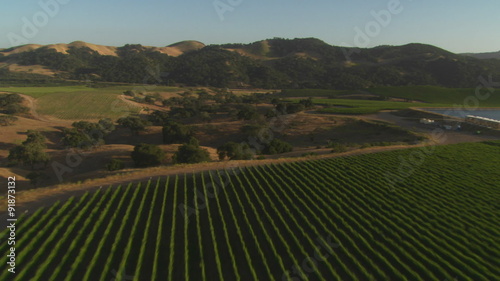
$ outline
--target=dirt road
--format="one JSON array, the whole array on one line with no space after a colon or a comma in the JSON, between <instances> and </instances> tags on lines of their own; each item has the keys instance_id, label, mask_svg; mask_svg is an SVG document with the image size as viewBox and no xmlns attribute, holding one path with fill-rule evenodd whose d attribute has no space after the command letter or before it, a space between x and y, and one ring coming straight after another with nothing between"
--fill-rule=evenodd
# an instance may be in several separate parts
<instances>
[{"instance_id":1,"label":"dirt road","mask_svg":"<svg viewBox=\"0 0 500 281\"><path fill-rule=\"evenodd\" d=\"M195 173L225 169L239 168L267 164L274 164L317 159L322 159L349 156L372 153L418 147L423 145L406 146L402 145L397 146L377 147L353 150L348 152L333 154L325 152L325 154L309 157L269 159L261 160L246 160L215 162L185 165L159 167L142 170L137 169L129 171L129 174L97 179L77 184L60 185L51 187L22 191L17 194L17 205L16 212L19 214L26 212L31 212L43 206L49 206L60 200L65 200L73 196L81 195L88 191L94 191L101 188L115 187L121 184L127 184L131 182L143 182L148 180L171 175L187 173ZM0 221L5 221L6 217L6 202L5 198L0 198Z\"/></svg>"}]
</instances>

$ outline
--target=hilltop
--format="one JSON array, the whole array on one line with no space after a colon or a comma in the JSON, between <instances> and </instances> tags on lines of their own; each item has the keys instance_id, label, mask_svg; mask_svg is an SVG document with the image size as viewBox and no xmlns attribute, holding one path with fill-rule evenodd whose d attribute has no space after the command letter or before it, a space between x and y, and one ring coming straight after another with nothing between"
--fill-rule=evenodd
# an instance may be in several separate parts
<instances>
[{"instance_id":1,"label":"hilltop","mask_svg":"<svg viewBox=\"0 0 500 281\"><path fill-rule=\"evenodd\" d=\"M75 41L68 44L62 44L64 43L47 45L31 44L18 46L7 49L0 49L0 54L6 57L17 54L36 50L42 48L53 50L59 53L68 54L68 50L71 48L87 48L98 53L99 55L108 56L118 56L117 51L119 47L111 46L98 45L81 41ZM178 56L184 53L200 49L206 45L197 41L183 41L163 47L159 47L147 46L148 50L154 51L171 56Z\"/></svg>"},{"instance_id":2,"label":"hilltop","mask_svg":"<svg viewBox=\"0 0 500 281\"><path fill-rule=\"evenodd\" d=\"M376 86L431 85L450 87L477 87L477 76L489 74L500 78L500 61L495 59L480 59L453 53L431 45L413 43L400 46L381 46L363 49L333 46L315 38L304 38L292 39L274 38L247 44L236 43L216 45L209 45L196 41L183 41L163 47L143 46L139 44L130 44L120 47L104 46L78 41L67 44L37 45L26 45L0 50L0 81L37 80L57 79L103 82L143 83L151 84L251 88L315 88L360 89ZM150 72L151 68L155 70L156 74Z\"/></svg>"}]
</instances>

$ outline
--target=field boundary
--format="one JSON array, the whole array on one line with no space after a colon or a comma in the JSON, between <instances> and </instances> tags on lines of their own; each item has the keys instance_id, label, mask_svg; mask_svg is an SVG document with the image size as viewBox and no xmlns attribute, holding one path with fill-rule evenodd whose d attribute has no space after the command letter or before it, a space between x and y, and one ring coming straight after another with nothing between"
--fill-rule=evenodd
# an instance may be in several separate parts
<instances>
[{"instance_id":1,"label":"field boundary","mask_svg":"<svg viewBox=\"0 0 500 281\"><path fill-rule=\"evenodd\" d=\"M22 191L17 194L18 202L18 213L50 205L60 200L65 200L73 196L81 195L88 191L94 191L102 188L115 187L121 184L127 184L131 182L141 182L160 177L177 174L206 172L226 169L234 167L245 167L305 161L352 156L413 148L427 146L430 144L418 144L416 145L401 145L378 147L364 148L341 153L289 158L284 158L261 160L236 160L220 162L213 162L197 164L188 164L172 166L157 167L132 171L125 174L117 175L113 175L108 177L84 181L85 182L58 185L50 187ZM0 200L0 219L6 215L6 200Z\"/></svg>"}]
</instances>

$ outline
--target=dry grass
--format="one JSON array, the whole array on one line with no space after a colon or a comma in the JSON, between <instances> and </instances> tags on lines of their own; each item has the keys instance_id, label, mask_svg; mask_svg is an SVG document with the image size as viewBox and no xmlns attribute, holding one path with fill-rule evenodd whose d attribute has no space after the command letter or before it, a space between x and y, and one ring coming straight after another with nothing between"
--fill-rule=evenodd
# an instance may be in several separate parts
<instances>
[{"instance_id":1,"label":"dry grass","mask_svg":"<svg viewBox=\"0 0 500 281\"><path fill-rule=\"evenodd\" d=\"M194 164L186 164L170 166L165 166L143 169L131 169L123 170L113 175L104 178L94 179L88 179L79 183L65 184L49 187L22 191L17 193L18 203L22 208L20 210L51 204L58 200L65 200L72 196L81 194L83 192L94 190L103 187L114 185L126 184L130 182L136 182L143 181L154 178L163 177L170 175L225 169L251 166L267 164L274 164L298 161L305 161L315 159L322 159L355 155L402 149L418 146L405 146L399 145L397 146L368 148L335 154L326 154L315 156L258 160L245 160L214 162ZM5 200L0 200L0 210L6 210Z\"/></svg>"}]
</instances>

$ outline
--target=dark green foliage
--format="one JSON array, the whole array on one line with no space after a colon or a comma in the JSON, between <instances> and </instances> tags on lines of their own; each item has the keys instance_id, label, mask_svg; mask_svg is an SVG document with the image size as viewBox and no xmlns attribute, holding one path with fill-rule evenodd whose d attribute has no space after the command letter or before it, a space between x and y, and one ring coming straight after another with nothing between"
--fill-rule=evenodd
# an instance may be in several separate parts
<instances>
[{"instance_id":1,"label":"dark green foliage","mask_svg":"<svg viewBox=\"0 0 500 281\"><path fill-rule=\"evenodd\" d=\"M98 124L100 129L104 134L108 134L115 130L115 126L112 120L108 118L106 118L98 121Z\"/></svg>"},{"instance_id":2,"label":"dark green foliage","mask_svg":"<svg viewBox=\"0 0 500 281\"><path fill-rule=\"evenodd\" d=\"M2 112L6 114L14 115L15 114L20 114L29 112L29 108L25 107L26 106L21 105L23 99L20 95L13 93L15 94L0 94L0 112Z\"/></svg>"},{"instance_id":3,"label":"dark green foliage","mask_svg":"<svg viewBox=\"0 0 500 281\"><path fill-rule=\"evenodd\" d=\"M283 153L290 152L293 150L293 146L291 144L281 140L274 138L270 143L266 145L262 152L264 154L279 154Z\"/></svg>"},{"instance_id":4,"label":"dark green foliage","mask_svg":"<svg viewBox=\"0 0 500 281\"><path fill-rule=\"evenodd\" d=\"M45 173L41 172L34 171L27 174L26 177L35 188L37 187L49 178Z\"/></svg>"},{"instance_id":5,"label":"dark green foliage","mask_svg":"<svg viewBox=\"0 0 500 281\"><path fill-rule=\"evenodd\" d=\"M185 125L175 122L171 121L166 124L165 125L162 130L163 137L163 141L165 144L182 143L189 141L192 135L191 128Z\"/></svg>"},{"instance_id":6,"label":"dark green foliage","mask_svg":"<svg viewBox=\"0 0 500 281\"><path fill-rule=\"evenodd\" d=\"M348 149L348 145L336 142L330 141L329 141L326 147L329 148L331 148L331 152L333 153L337 153L346 152Z\"/></svg>"},{"instance_id":7,"label":"dark green foliage","mask_svg":"<svg viewBox=\"0 0 500 281\"><path fill-rule=\"evenodd\" d=\"M23 143L24 145L29 144L37 144L41 145L45 143L46 139L46 137L38 131L30 130L28 130L27 133L27 141L26 139Z\"/></svg>"},{"instance_id":8,"label":"dark green foliage","mask_svg":"<svg viewBox=\"0 0 500 281\"><path fill-rule=\"evenodd\" d=\"M141 143L141 144L134 146L134 150L131 154L132 159L134 162L136 167L147 167L160 165L164 160L165 156L165 152L157 145Z\"/></svg>"},{"instance_id":9,"label":"dark green foliage","mask_svg":"<svg viewBox=\"0 0 500 281\"><path fill-rule=\"evenodd\" d=\"M313 102L312 97L310 97L306 99L301 99L299 102L299 104L301 104L306 108L310 108L314 105Z\"/></svg>"},{"instance_id":10,"label":"dark green foliage","mask_svg":"<svg viewBox=\"0 0 500 281\"><path fill-rule=\"evenodd\" d=\"M16 114L20 114L29 112L29 108L21 105L19 104L10 104L4 107L4 112L7 114L12 114L12 115Z\"/></svg>"},{"instance_id":11,"label":"dark green foliage","mask_svg":"<svg viewBox=\"0 0 500 281\"><path fill-rule=\"evenodd\" d=\"M112 159L111 161L106 164L106 169L109 171L115 171L123 169L125 166L124 162L122 160L118 159Z\"/></svg>"},{"instance_id":12,"label":"dark green foliage","mask_svg":"<svg viewBox=\"0 0 500 281\"><path fill-rule=\"evenodd\" d=\"M23 100L23 99L19 94L15 94L15 93L13 94L0 94L0 107L4 107L11 104L18 104L22 102Z\"/></svg>"},{"instance_id":13,"label":"dark green foliage","mask_svg":"<svg viewBox=\"0 0 500 281\"><path fill-rule=\"evenodd\" d=\"M168 112L160 111L157 110L148 115L148 120L154 125L159 126L163 126L172 121L169 113Z\"/></svg>"},{"instance_id":14,"label":"dark green foliage","mask_svg":"<svg viewBox=\"0 0 500 281\"><path fill-rule=\"evenodd\" d=\"M230 160L250 160L253 158L253 154L248 144L246 143L242 143L228 142L216 149L220 160L223 160L227 158Z\"/></svg>"},{"instance_id":15,"label":"dark green foliage","mask_svg":"<svg viewBox=\"0 0 500 281\"><path fill-rule=\"evenodd\" d=\"M144 101L145 103L150 104L154 104L156 100L154 97L150 96L145 96Z\"/></svg>"},{"instance_id":16,"label":"dark green foliage","mask_svg":"<svg viewBox=\"0 0 500 281\"><path fill-rule=\"evenodd\" d=\"M118 124L131 130L132 134L136 135L140 134L138 133L145 130L147 126L151 125L152 124L148 121L143 119L137 116L129 116L127 117L123 117L117 120Z\"/></svg>"},{"instance_id":17,"label":"dark green foliage","mask_svg":"<svg viewBox=\"0 0 500 281\"><path fill-rule=\"evenodd\" d=\"M179 147L177 152L173 156L173 163L178 164L185 163L190 164L211 161L210 156L207 150L200 147L197 138L191 137L188 142L184 144Z\"/></svg>"},{"instance_id":18,"label":"dark green foliage","mask_svg":"<svg viewBox=\"0 0 500 281\"><path fill-rule=\"evenodd\" d=\"M36 131L29 130L27 133L27 140L22 143L23 144L10 149L8 158L10 162L16 163L20 163L24 165L29 166L33 169L37 164L42 164L46 166L50 160L50 156L43 151L47 148L45 144L46 139L40 132Z\"/></svg>"},{"instance_id":19,"label":"dark green foliage","mask_svg":"<svg viewBox=\"0 0 500 281\"><path fill-rule=\"evenodd\" d=\"M303 103L305 102L297 103L286 103L280 102L282 103L277 103L275 106L276 112L280 114L291 114L299 112L305 110L306 106ZM306 101L309 102L309 99ZM312 104L312 99L311 102Z\"/></svg>"},{"instance_id":20,"label":"dark green foliage","mask_svg":"<svg viewBox=\"0 0 500 281\"><path fill-rule=\"evenodd\" d=\"M245 105L238 111L237 116L237 118L241 120L252 120L257 118L258 116L258 114L254 106L246 105Z\"/></svg>"},{"instance_id":21,"label":"dark green foliage","mask_svg":"<svg viewBox=\"0 0 500 281\"><path fill-rule=\"evenodd\" d=\"M126 96L135 97L136 95L136 93L134 91L128 90L122 93Z\"/></svg>"},{"instance_id":22,"label":"dark green foliage","mask_svg":"<svg viewBox=\"0 0 500 281\"><path fill-rule=\"evenodd\" d=\"M86 149L104 144L104 137L115 129L113 122L109 119L101 119L97 123L93 123L86 121L79 121L72 124L73 128L67 129L63 129L63 135L62 142L68 147L72 147L77 148Z\"/></svg>"}]
</instances>

